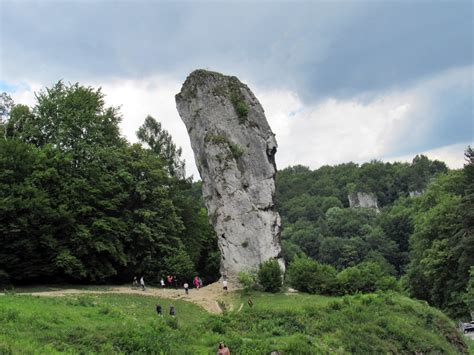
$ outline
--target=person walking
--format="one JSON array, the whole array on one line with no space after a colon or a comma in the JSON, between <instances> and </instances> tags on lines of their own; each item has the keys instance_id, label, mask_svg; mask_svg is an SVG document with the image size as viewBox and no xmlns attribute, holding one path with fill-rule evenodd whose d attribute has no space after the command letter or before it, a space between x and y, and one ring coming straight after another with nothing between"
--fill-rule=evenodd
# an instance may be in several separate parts
<instances>
[{"instance_id":1,"label":"person walking","mask_svg":"<svg viewBox=\"0 0 474 355\"><path fill-rule=\"evenodd\" d=\"M228 291L228 283L227 279L224 279L223 282L223 289L225 292L226 294Z\"/></svg>"},{"instance_id":2,"label":"person walking","mask_svg":"<svg viewBox=\"0 0 474 355\"><path fill-rule=\"evenodd\" d=\"M140 286L142 287L142 291L145 291L146 289L145 285L144 278L145 277L141 276L140 281Z\"/></svg>"},{"instance_id":3,"label":"person walking","mask_svg":"<svg viewBox=\"0 0 474 355\"><path fill-rule=\"evenodd\" d=\"M174 285L176 290L178 289L178 280L176 276L176 274L173 278Z\"/></svg>"},{"instance_id":4,"label":"person walking","mask_svg":"<svg viewBox=\"0 0 474 355\"><path fill-rule=\"evenodd\" d=\"M169 316L176 317L176 310L174 306L172 305L170 305L169 313L171 315Z\"/></svg>"},{"instance_id":5,"label":"person walking","mask_svg":"<svg viewBox=\"0 0 474 355\"><path fill-rule=\"evenodd\" d=\"M167 280L168 286L171 288L173 284L173 277L170 275L168 275Z\"/></svg>"},{"instance_id":6,"label":"person walking","mask_svg":"<svg viewBox=\"0 0 474 355\"><path fill-rule=\"evenodd\" d=\"M193 283L195 287L195 288L199 289L200 287L199 278L200 277L196 276L193 281Z\"/></svg>"},{"instance_id":7,"label":"person walking","mask_svg":"<svg viewBox=\"0 0 474 355\"><path fill-rule=\"evenodd\" d=\"M133 277L132 288L138 288L139 285L138 284L137 276L135 276Z\"/></svg>"},{"instance_id":8,"label":"person walking","mask_svg":"<svg viewBox=\"0 0 474 355\"><path fill-rule=\"evenodd\" d=\"M201 278L200 277L198 278L199 282L199 287L202 288L203 286L203 282Z\"/></svg>"},{"instance_id":9,"label":"person walking","mask_svg":"<svg viewBox=\"0 0 474 355\"><path fill-rule=\"evenodd\" d=\"M163 278L160 279L160 284L162 288L165 288L165 283Z\"/></svg>"},{"instance_id":10,"label":"person walking","mask_svg":"<svg viewBox=\"0 0 474 355\"><path fill-rule=\"evenodd\" d=\"M189 285L186 281L184 284L184 287L186 295L190 294L189 293Z\"/></svg>"}]
</instances>

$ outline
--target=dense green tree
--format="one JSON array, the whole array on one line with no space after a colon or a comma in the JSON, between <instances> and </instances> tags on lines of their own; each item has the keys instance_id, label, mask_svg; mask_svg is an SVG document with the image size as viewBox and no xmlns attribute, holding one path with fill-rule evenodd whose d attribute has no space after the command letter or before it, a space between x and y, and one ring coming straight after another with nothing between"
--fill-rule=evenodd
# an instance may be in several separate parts
<instances>
[{"instance_id":1,"label":"dense green tree","mask_svg":"<svg viewBox=\"0 0 474 355\"><path fill-rule=\"evenodd\" d=\"M465 302L467 306L472 315L474 312L474 266L471 266L469 274L469 280L467 288L467 293L465 297Z\"/></svg>"},{"instance_id":2,"label":"dense green tree","mask_svg":"<svg viewBox=\"0 0 474 355\"><path fill-rule=\"evenodd\" d=\"M410 262L407 273L409 290L413 296L427 300L432 304L447 311L450 315L459 315L465 313L467 309L463 299L465 294L469 275L469 269L474 263L474 240L469 225L473 225L469 218L470 211L465 211L465 204L470 204L468 191L472 188L473 180L470 175L471 174L472 158L463 171L453 171L449 173L440 175L430 183L424 195L417 200L414 209L414 232L410 240Z\"/></svg>"},{"instance_id":3,"label":"dense green tree","mask_svg":"<svg viewBox=\"0 0 474 355\"><path fill-rule=\"evenodd\" d=\"M181 159L182 149L176 146L171 136L167 130L163 129L162 124L151 116L147 116L143 125L137 130L137 136L141 143L145 144L156 154L162 159L169 174L180 179L185 178L185 162Z\"/></svg>"},{"instance_id":4,"label":"dense green tree","mask_svg":"<svg viewBox=\"0 0 474 355\"><path fill-rule=\"evenodd\" d=\"M365 235L371 229L370 225L374 223L376 216L376 212L372 209L365 208L349 209L335 207L329 209L326 213L326 220L329 230L330 235L337 237L342 237L346 238Z\"/></svg>"},{"instance_id":5,"label":"dense green tree","mask_svg":"<svg viewBox=\"0 0 474 355\"><path fill-rule=\"evenodd\" d=\"M337 273L334 267L327 265L321 264L307 257L296 257L289 265L287 275L288 280L291 286L298 290L309 293L328 294L334 294L337 288L336 277Z\"/></svg>"},{"instance_id":6,"label":"dense green tree","mask_svg":"<svg viewBox=\"0 0 474 355\"><path fill-rule=\"evenodd\" d=\"M384 273L383 269L378 263L372 262L365 262L355 266L347 268L338 273L337 279L341 294L352 294L358 292L373 292L377 290L384 290L393 289L397 286L395 278Z\"/></svg>"},{"instance_id":7,"label":"dense green tree","mask_svg":"<svg viewBox=\"0 0 474 355\"><path fill-rule=\"evenodd\" d=\"M1 94L0 92L0 137L2 137L6 139L6 125L9 118L10 114L11 111L14 106L14 102L10 95L9 96L6 92L2 92Z\"/></svg>"},{"instance_id":8,"label":"dense green tree","mask_svg":"<svg viewBox=\"0 0 474 355\"><path fill-rule=\"evenodd\" d=\"M99 90L77 84L67 85L60 83L39 93L33 110L23 105L13 106L8 115L6 138L0 145L0 270L4 278L14 282L49 281L105 282L112 280L129 280L133 274L144 274L149 281L156 280L163 272L176 273L183 277L192 277L198 268L210 273L209 281L216 277L219 261L215 236L207 221L207 217L200 198L193 192L192 184L181 176L170 174L165 156L158 154L150 147L144 148L139 145L130 145L120 136L118 124L121 118L117 109L105 106L103 93ZM174 145L169 134L167 144Z\"/></svg>"},{"instance_id":9,"label":"dense green tree","mask_svg":"<svg viewBox=\"0 0 474 355\"><path fill-rule=\"evenodd\" d=\"M257 279L259 284L265 292L270 292L275 293L280 291L282 286L282 271L279 264L277 260L271 259L260 264L257 273Z\"/></svg>"}]
</instances>

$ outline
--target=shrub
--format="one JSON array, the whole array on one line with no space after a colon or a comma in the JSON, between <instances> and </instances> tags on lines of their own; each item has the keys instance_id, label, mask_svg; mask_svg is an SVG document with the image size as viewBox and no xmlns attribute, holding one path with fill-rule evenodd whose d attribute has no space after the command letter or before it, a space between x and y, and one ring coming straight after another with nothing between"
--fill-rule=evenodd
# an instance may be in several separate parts
<instances>
[{"instance_id":1,"label":"shrub","mask_svg":"<svg viewBox=\"0 0 474 355\"><path fill-rule=\"evenodd\" d=\"M235 108L239 118L247 117L249 110L249 109L245 102L241 101L237 103Z\"/></svg>"},{"instance_id":2,"label":"shrub","mask_svg":"<svg viewBox=\"0 0 474 355\"><path fill-rule=\"evenodd\" d=\"M260 285L264 291L269 292L275 293L280 291L282 286L282 271L278 263L275 259L271 259L264 262L260 264L259 269L257 275L258 281Z\"/></svg>"},{"instance_id":3,"label":"shrub","mask_svg":"<svg viewBox=\"0 0 474 355\"><path fill-rule=\"evenodd\" d=\"M373 292L377 290L389 290L397 289L397 282L395 278L384 273L381 266L377 263L373 262L365 262L352 267L350 267L343 270L336 276L339 284L341 294L351 294L357 292Z\"/></svg>"},{"instance_id":4,"label":"shrub","mask_svg":"<svg viewBox=\"0 0 474 355\"><path fill-rule=\"evenodd\" d=\"M245 150L241 147L237 145L229 143L229 148L231 152L232 156L235 160L239 159L245 152Z\"/></svg>"},{"instance_id":5,"label":"shrub","mask_svg":"<svg viewBox=\"0 0 474 355\"><path fill-rule=\"evenodd\" d=\"M335 268L329 265L320 264L313 260L307 257L296 257L292 263L290 263L288 270L288 278L291 286L300 291L311 293L330 294L336 293L337 287L336 277L337 273Z\"/></svg>"},{"instance_id":6,"label":"shrub","mask_svg":"<svg viewBox=\"0 0 474 355\"><path fill-rule=\"evenodd\" d=\"M179 249L178 253L165 259L166 267L168 272L172 273L178 277L178 280L190 280L194 277L196 273L193 262L187 253L184 249Z\"/></svg>"},{"instance_id":7,"label":"shrub","mask_svg":"<svg viewBox=\"0 0 474 355\"><path fill-rule=\"evenodd\" d=\"M238 275L238 280L241 285L242 285L244 293L248 293L253 290L257 290L257 275L253 272L240 272Z\"/></svg>"}]
</instances>

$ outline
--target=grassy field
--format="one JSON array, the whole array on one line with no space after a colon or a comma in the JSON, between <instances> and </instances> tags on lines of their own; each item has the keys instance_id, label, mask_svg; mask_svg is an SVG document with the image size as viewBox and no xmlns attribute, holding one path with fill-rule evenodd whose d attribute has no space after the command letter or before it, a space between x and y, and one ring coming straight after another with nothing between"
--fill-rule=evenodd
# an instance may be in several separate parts
<instances>
[{"instance_id":1,"label":"grassy field","mask_svg":"<svg viewBox=\"0 0 474 355\"><path fill-rule=\"evenodd\" d=\"M211 315L199 307L188 302L164 300L148 296L115 294L87 295L60 297L42 297L11 294L0 297L0 353L89 353L93 352L112 353L165 353L214 354L219 341L226 341L234 354L264 354L277 349L287 354L348 353L362 354L399 353L440 353L453 354L467 352L466 345L450 320L440 312L421 303L395 294L368 295L338 298L305 295L265 294L259 293L252 295L254 306L250 309L247 303L248 296L238 293L223 297L224 308L234 309L221 315ZM155 304L160 303L166 312L171 302L175 305L178 313L175 320L167 314L160 319L155 312Z\"/></svg>"}]
</instances>

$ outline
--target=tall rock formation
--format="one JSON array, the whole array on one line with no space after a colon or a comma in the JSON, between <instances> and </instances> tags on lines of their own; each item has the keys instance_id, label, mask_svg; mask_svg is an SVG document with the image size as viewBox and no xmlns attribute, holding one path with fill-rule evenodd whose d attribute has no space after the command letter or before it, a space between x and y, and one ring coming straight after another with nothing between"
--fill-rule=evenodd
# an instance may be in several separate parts
<instances>
[{"instance_id":1,"label":"tall rock formation","mask_svg":"<svg viewBox=\"0 0 474 355\"><path fill-rule=\"evenodd\" d=\"M178 111L187 128L197 165L203 184L203 194L210 220L218 236L218 243L221 253L221 272L234 276L240 271L255 269L262 262L272 258L277 259L284 270L284 265L281 256L280 236L281 224L280 217L276 210L274 201L276 168L274 157L277 147L275 137L265 117L263 108L249 88L235 77L203 70L196 70L189 75L183 85L180 93L175 96Z\"/></svg>"}]
</instances>

